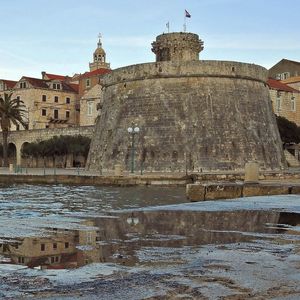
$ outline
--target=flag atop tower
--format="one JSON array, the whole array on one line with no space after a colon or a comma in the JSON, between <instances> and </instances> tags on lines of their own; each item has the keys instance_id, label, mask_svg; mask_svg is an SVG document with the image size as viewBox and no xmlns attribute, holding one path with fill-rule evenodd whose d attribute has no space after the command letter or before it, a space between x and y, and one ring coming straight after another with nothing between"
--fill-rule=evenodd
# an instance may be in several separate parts
<instances>
[{"instance_id":1,"label":"flag atop tower","mask_svg":"<svg viewBox=\"0 0 300 300\"><path fill-rule=\"evenodd\" d=\"M185 17L190 18L191 18L191 17L190 13L186 10L185 11Z\"/></svg>"}]
</instances>

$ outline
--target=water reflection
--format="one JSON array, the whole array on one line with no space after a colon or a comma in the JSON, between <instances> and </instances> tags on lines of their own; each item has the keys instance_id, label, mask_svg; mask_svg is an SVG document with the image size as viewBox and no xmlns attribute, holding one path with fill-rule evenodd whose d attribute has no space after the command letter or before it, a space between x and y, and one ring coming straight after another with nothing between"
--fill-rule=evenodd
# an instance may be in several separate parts
<instances>
[{"instance_id":1,"label":"water reflection","mask_svg":"<svg viewBox=\"0 0 300 300\"><path fill-rule=\"evenodd\" d=\"M50 185L11 185L1 187L0 200L0 217L25 217L32 216L36 217L45 216L53 214L58 215L72 215L101 214L108 211L157 205L166 205L186 202L185 189L181 187L140 187L124 187L120 188L112 187L82 186Z\"/></svg>"},{"instance_id":2,"label":"water reflection","mask_svg":"<svg viewBox=\"0 0 300 300\"><path fill-rule=\"evenodd\" d=\"M171 247L175 248L187 246L195 246L211 244L225 245L231 243L243 242L263 238L276 234L294 234L299 231L294 230L300 223L300 214L271 211L240 211L230 212L174 211L139 211L112 213L108 215L89 219L82 219L81 227L76 229L48 228L41 237L27 237L1 240L0 251L3 263L22 264L30 267L51 268L76 268L94 262L113 262L125 265L141 264L138 253L140 249L145 249L149 247ZM287 225L285 231L283 224ZM154 265L156 259L152 259Z\"/></svg>"}]
</instances>

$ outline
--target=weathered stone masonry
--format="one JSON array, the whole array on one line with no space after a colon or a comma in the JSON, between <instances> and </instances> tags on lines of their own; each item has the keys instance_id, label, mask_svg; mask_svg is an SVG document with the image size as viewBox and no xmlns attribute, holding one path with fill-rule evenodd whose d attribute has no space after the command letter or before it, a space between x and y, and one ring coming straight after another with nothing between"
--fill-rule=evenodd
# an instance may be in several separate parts
<instances>
[{"instance_id":1,"label":"weathered stone masonry","mask_svg":"<svg viewBox=\"0 0 300 300\"><path fill-rule=\"evenodd\" d=\"M14 144L16 148L16 161L17 165L21 165L21 150L24 144L39 141L46 140L51 138L55 136L66 135L79 135L86 136L91 138L94 130L94 126L78 126L76 127L54 128L29 130L11 131L8 138L8 143ZM2 134L0 134L0 144L2 144Z\"/></svg>"},{"instance_id":2,"label":"weathered stone masonry","mask_svg":"<svg viewBox=\"0 0 300 300\"><path fill-rule=\"evenodd\" d=\"M115 164L122 164L125 169L129 169L130 159L130 139L126 129L134 122L142 129L136 137L136 153L137 169L142 165L146 171L172 171L231 170L243 169L246 162L254 160L259 162L263 169L278 169L285 166L281 143L266 84L267 70L257 65L236 62L216 61L197 61L198 52L202 50L202 44L197 35L186 33L175 33L158 36L157 42L153 44L153 51L164 51L164 53L156 53L159 62L135 65L115 70L103 78L104 101L101 116L96 126L88 161L88 169L113 169ZM175 38L177 47L170 47L170 51L165 50L168 44L172 45ZM192 48L187 52L187 40L192 40ZM182 49L180 49L180 39L184 39ZM195 35L198 41L199 48L195 46ZM180 54L173 55L178 50Z\"/></svg>"}]
</instances>

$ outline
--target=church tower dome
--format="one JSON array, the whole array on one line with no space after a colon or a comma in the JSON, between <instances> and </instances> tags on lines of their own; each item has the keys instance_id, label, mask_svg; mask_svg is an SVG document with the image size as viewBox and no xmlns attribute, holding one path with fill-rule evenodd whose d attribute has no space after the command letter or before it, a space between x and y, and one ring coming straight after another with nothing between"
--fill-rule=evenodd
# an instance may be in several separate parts
<instances>
[{"instance_id":1,"label":"church tower dome","mask_svg":"<svg viewBox=\"0 0 300 300\"><path fill-rule=\"evenodd\" d=\"M93 62L89 64L90 68L90 71L93 71L99 69L110 69L110 64L108 63L106 63L106 53L102 46L101 37L100 33L99 35L99 39L97 45L97 47L93 54Z\"/></svg>"}]
</instances>

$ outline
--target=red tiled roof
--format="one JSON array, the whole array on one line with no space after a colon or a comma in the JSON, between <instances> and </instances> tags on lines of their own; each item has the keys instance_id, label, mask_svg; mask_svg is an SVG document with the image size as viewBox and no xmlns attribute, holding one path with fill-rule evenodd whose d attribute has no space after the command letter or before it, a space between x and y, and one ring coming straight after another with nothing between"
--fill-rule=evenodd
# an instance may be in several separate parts
<instances>
[{"instance_id":1,"label":"red tiled roof","mask_svg":"<svg viewBox=\"0 0 300 300\"><path fill-rule=\"evenodd\" d=\"M53 74L45 73L45 77L46 76L51 80L56 80L54 79L61 80L65 80L67 76Z\"/></svg>"},{"instance_id":2,"label":"red tiled roof","mask_svg":"<svg viewBox=\"0 0 300 300\"><path fill-rule=\"evenodd\" d=\"M68 83L68 84L77 94L79 91L79 84Z\"/></svg>"},{"instance_id":3,"label":"red tiled roof","mask_svg":"<svg viewBox=\"0 0 300 300\"><path fill-rule=\"evenodd\" d=\"M111 70L109 69L99 68L101 69L97 69L93 71L87 72L86 72L79 77L81 78L85 78L92 77L98 75L103 75L111 72Z\"/></svg>"},{"instance_id":4,"label":"red tiled roof","mask_svg":"<svg viewBox=\"0 0 300 300\"><path fill-rule=\"evenodd\" d=\"M47 82L51 82L51 80L46 80L35 78L34 78L23 76L22 79L24 79L27 81L34 87L40 88L49 89ZM64 91L72 92L77 94L79 89L78 84L70 84L63 81L60 81L62 88L63 92Z\"/></svg>"},{"instance_id":5,"label":"red tiled roof","mask_svg":"<svg viewBox=\"0 0 300 300\"><path fill-rule=\"evenodd\" d=\"M62 82L61 82L63 90L73 92L78 93L79 89L79 85L77 84L73 84Z\"/></svg>"},{"instance_id":6,"label":"red tiled roof","mask_svg":"<svg viewBox=\"0 0 300 300\"><path fill-rule=\"evenodd\" d=\"M3 80L5 79L1 80L2 81L5 83L8 89L11 89L16 85L17 81L7 80Z\"/></svg>"},{"instance_id":7,"label":"red tiled roof","mask_svg":"<svg viewBox=\"0 0 300 300\"><path fill-rule=\"evenodd\" d=\"M295 93L299 93L299 91L291 87L286 84L282 83L281 81L269 78L267 82L268 86L272 89L278 90L281 91L291 92Z\"/></svg>"},{"instance_id":8,"label":"red tiled roof","mask_svg":"<svg viewBox=\"0 0 300 300\"><path fill-rule=\"evenodd\" d=\"M40 79L36 78L34 78L23 76L22 79L24 79L29 82L32 86L42 88L48 88L48 85L47 85L45 80Z\"/></svg>"}]
</instances>

